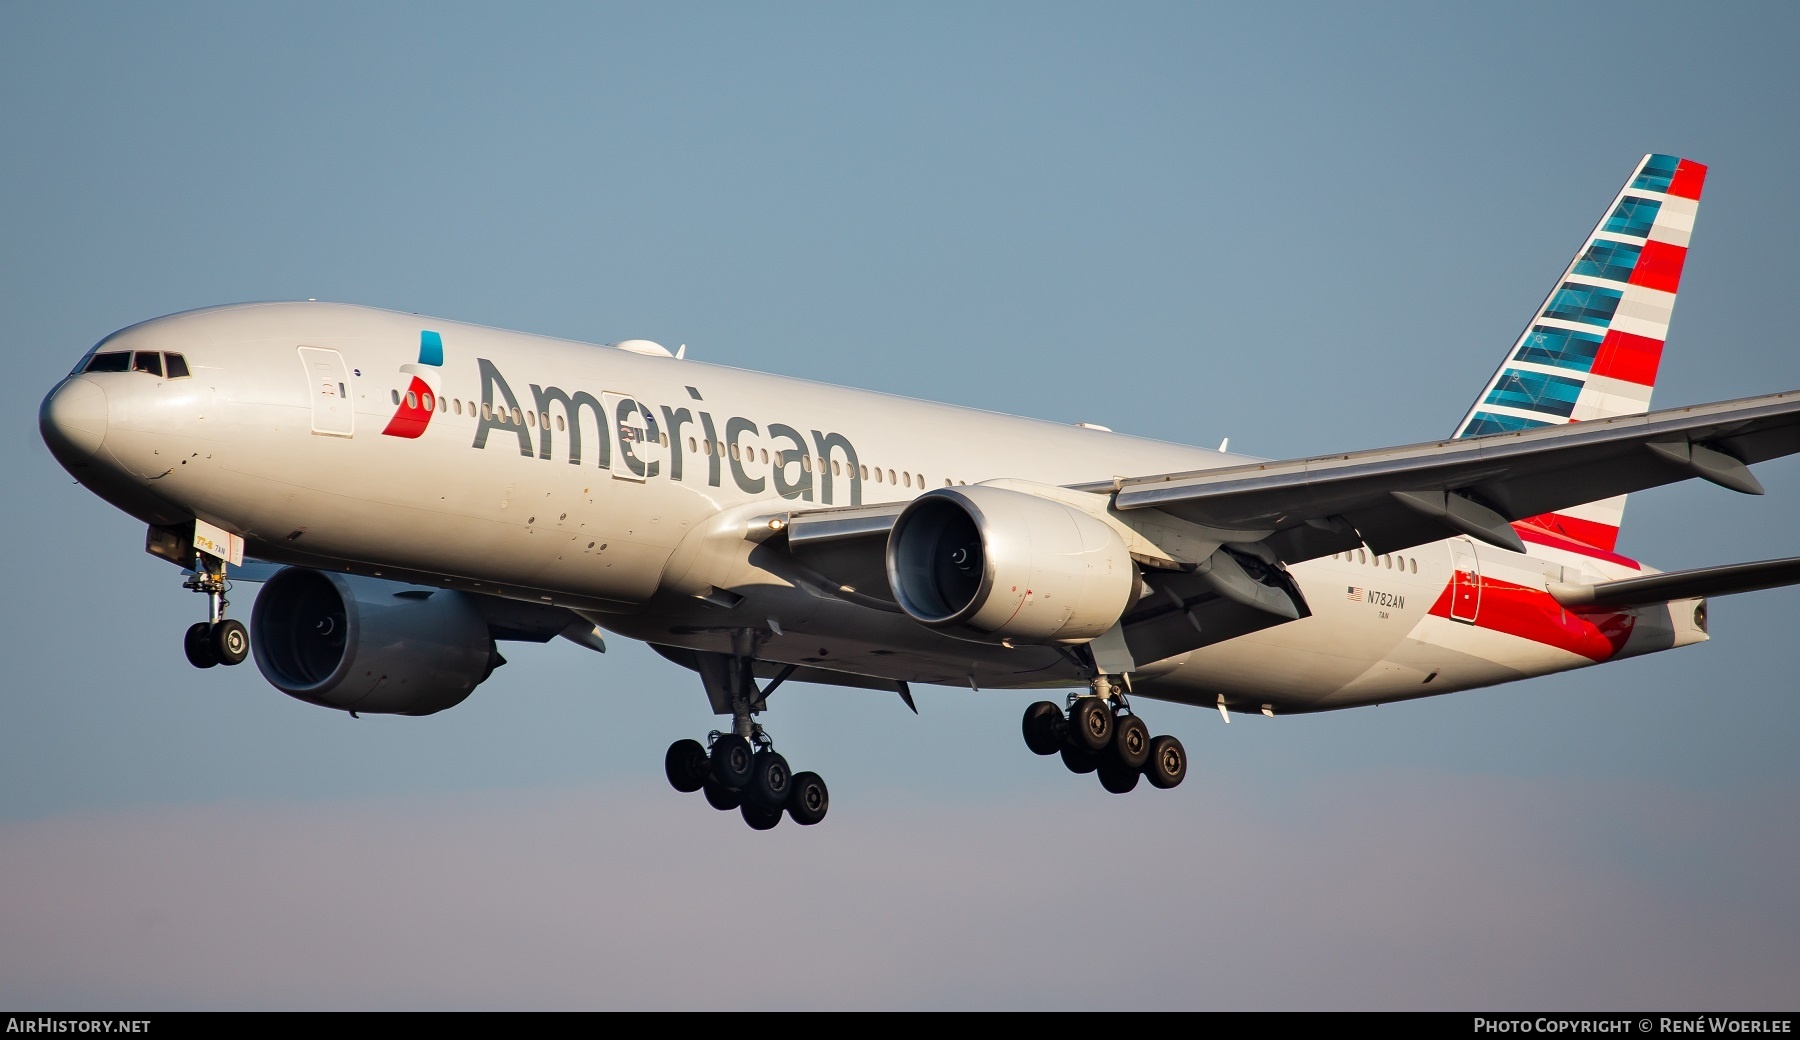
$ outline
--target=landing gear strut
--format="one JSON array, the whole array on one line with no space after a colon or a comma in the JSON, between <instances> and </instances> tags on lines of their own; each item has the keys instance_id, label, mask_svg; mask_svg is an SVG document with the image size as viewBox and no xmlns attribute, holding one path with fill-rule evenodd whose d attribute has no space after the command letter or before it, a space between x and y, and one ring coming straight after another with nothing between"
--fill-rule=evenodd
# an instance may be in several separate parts
<instances>
[{"instance_id":1,"label":"landing gear strut","mask_svg":"<svg viewBox=\"0 0 1800 1040\"><path fill-rule=\"evenodd\" d=\"M763 710L765 697L793 671L792 666L764 687L758 689L751 671L754 660L734 657L728 669L732 731L709 733L708 746L690 738L673 742L665 756L665 772L672 787L680 793L702 791L709 804L722 811L738 810L747 824L755 830L768 830L779 824L784 814L800 825L812 826L823 820L829 808L829 791L820 775L810 772L792 773L785 758L773 749L773 741L752 715Z\"/></svg>"},{"instance_id":2,"label":"landing gear strut","mask_svg":"<svg viewBox=\"0 0 1800 1040\"><path fill-rule=\"evenodd\" d=\"M1065 766L1073 773L1096 773L1104 789L1120 795L1135 789L1141 777L1160 790L1174 788L1185 778L1187 759L1180 741L1171 735L1151 736L1148 727L1130 708L1122 689L1101 676L1093 681L1093 693L1071 696L1067 712L1050 701L1035 702L1026 709L1022 722L1023 735L1028 748L1038 755L1060 755Z\"/></svg>"},{"instance_id":3,"label":"landing gear strut","mask_svg":"<svg viewBox=\"0 0 1800 1040\"><path fill-rule=\"evenodd\" d=\"M224 616L229 603L225 596L228 587L225 562L204 552L195 552L194 574L183 584L184 589L205 594L208 598L208 620L196 623L187 629L183 642L186 657L195 668L208 668L221 664L232 666L244 661L249 651L248 631L242 623Z\"/></svg>"}]
</instances>

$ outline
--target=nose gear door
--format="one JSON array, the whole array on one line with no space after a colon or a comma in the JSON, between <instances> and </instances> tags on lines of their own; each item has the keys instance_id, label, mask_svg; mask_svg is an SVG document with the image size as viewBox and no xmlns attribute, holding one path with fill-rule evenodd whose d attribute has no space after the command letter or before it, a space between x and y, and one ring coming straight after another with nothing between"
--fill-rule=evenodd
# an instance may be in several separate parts
<instances>
[{"instance_id":1,"label":"nose gear door","mask_svg":"<svg viewBox=\"0 0 1800 1040\"><path fill-rule=\"evenodd\" d=\"M352 404L348 392L350 376L347 366L339 352L333 349L302 346L298 350L306 374L311 410L311 430L316 435L352 437L354 425Z\"/></svg>"}]
</instances>

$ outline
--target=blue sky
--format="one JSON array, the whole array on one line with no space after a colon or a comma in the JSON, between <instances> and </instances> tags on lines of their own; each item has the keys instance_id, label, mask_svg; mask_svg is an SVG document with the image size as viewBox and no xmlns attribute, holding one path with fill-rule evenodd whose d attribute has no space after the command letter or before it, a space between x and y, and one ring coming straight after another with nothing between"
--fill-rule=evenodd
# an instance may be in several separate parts
<instances>
[{"instance_id":1,"label":"blue sky","mask_svg":"<svg viewBox=\"0 0 1800 1040\"><path fill-rule=\"evenodd\" d=\"M692 676L621 640L602 658L569 645L507 647L510 663L457 710L427 719L347 718L284 698L249 668L190 671L177 643L201 609L170 567L142 553L142 528L69 481L36 436L37 401L86 347L114 328L173 310L248 299L332 298L593 341L654 337L704 360L1069 421L1280 457L1446 435L1641 153L1672 151L1712 166L1655 403L1663 407L1800 387L1789 303L1799 229L1792 7L1660 5L726 5L13 5L0 9L0 467L12 589L0 701L0 1006L21 1007L1787 1007L1800 972L1800 903L1785 869L1800 851L1793 590L1715 600L1711 644L1605 668L1410 704L1275 721L1150 704L1149 720L1187 743L1194 772L1179 791L1115 798L1024 751L1016 729L1027 695L924 689L916 719L887 695L788 685L766 719L792 761L831 781L831 821L759 835L662 785L662 748L714 725ZM1754 500L1695 483L1632 496L1621 549L1667 569L1796 554L1800 462L1758 467L1770 494ZM703 970L688 953L728 920L777 946L793 970L757 979ZM1066 981L1097 953L1117 970L1090 989Z\"/></svg>"}]
</instances>

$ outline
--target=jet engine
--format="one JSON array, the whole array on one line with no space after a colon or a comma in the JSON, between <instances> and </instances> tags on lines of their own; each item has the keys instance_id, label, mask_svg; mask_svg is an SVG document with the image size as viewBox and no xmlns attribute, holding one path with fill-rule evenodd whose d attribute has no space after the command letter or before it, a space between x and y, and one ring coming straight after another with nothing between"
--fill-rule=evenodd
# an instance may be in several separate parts
<instances>
[{"instance_id":1,"label":"jet engine","mask_svg":"<svg viewBox=\"0 0 1800 1040\"><path fill-rule=\"evenodd\" d=\"M464 594L369 578L287 567L266 582L252 613L251 648L261 674L281 692L316 705L348 711L422 716L460 704L502 662L487 623Z\"/></svg>"},{"instance_id":2,"label":"jet engine","mask_svg":"<svg viewBox=\"0 0 1800 1040\"><path fill-rule=\"evenodd\" d=\"M921 624L967 638L988 642L1077 643L1096 638L1116 624L1134 597L1139 582L1128 549L1117 533L1100 519L1053 500L1010 489L977 485L935 489L912 501L895 521L887 547L887 572L899 606Z\"/></svg>"}]
</instances>

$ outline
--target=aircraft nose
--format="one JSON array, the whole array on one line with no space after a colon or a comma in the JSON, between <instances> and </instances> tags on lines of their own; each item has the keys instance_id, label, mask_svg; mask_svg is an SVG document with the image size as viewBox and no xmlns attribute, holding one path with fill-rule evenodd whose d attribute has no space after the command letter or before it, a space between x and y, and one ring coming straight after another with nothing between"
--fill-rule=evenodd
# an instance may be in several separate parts
<instances>
[{"instance_id":1,"label":"aircraft nose","mask_svg":"<svg viewBox=\"0 0 1800 1040\"><path fill-rule=\"evenodd\" d=\"M76 375L66 380L45 398L40 409L40 433L51 451L66 467L84 463L99 450L108 426L109 407L105 391L93 381Z\"/></svg>"}]
</instances>

